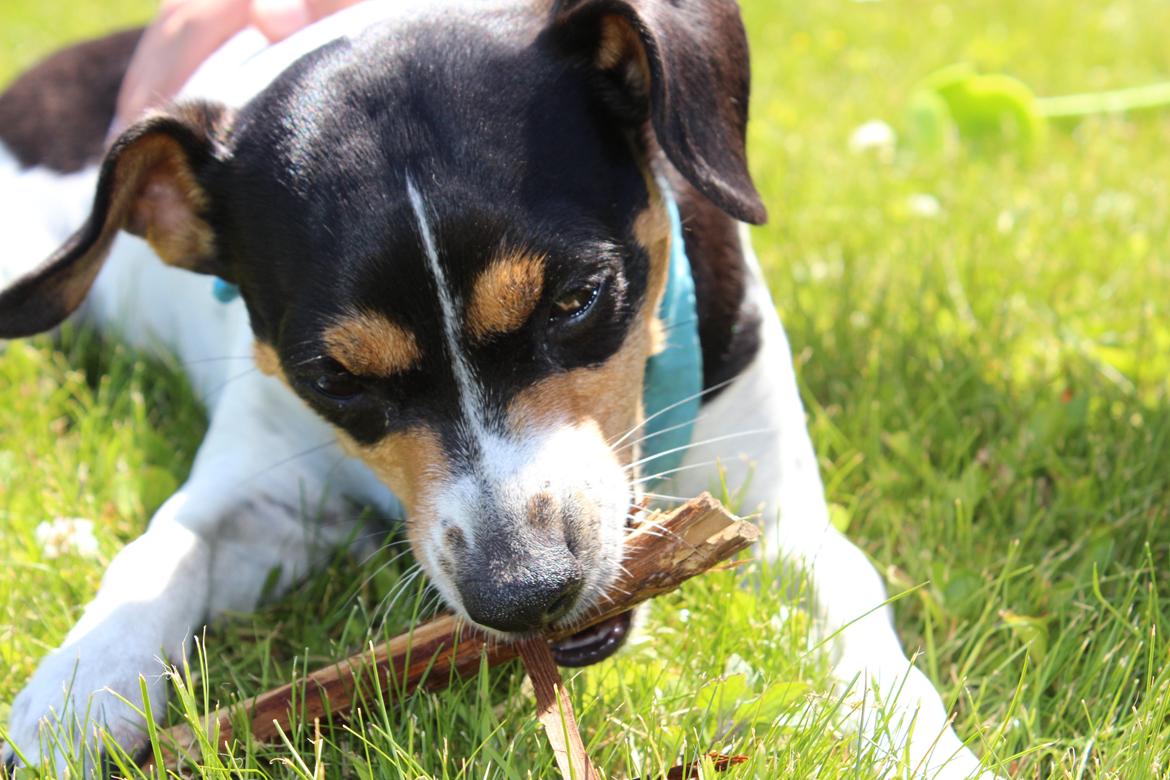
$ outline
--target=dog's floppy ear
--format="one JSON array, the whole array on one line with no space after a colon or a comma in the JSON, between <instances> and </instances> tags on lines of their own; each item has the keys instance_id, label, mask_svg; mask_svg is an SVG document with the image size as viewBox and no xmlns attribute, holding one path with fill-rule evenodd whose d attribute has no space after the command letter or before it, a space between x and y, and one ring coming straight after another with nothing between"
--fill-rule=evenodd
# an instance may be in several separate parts
<instances>
[{"instance_id":1,"label":"dog's floppy ear","mask_svg":"<svg viewBox=\"0 0 1170 780\"><path fill-rule=\"evenodd\" d=\"M749 174L746 159L746 132L750 78L747 39L735 0L559 0L554 11L554 25L574 49L591 52L593 62L619 94L618 100L650 120L658 143L676 169L712 202L737 219L755 224L766 222L766 210Z\"/></svg>"},{"instance_id":2,"label":"dog's floppy ear","mask_svg":"<svg viewBox=\"0 0 1170 780\"><path fill-rule=\"evenodd\" d=\"M145 238L165 263L197 272L223 274L216 253L215 236L207 218L211 202L204 184L212 169L225 155L222 139L226 131L226 109L198 103L182 105L147 118L127 130L112 146L101 167L92 210L85 224L39 267L0 292L0 338L17 338L45 331L59 324L80 305L98 275L118 230L123 229Z\"/></svg>"}]
</instances>

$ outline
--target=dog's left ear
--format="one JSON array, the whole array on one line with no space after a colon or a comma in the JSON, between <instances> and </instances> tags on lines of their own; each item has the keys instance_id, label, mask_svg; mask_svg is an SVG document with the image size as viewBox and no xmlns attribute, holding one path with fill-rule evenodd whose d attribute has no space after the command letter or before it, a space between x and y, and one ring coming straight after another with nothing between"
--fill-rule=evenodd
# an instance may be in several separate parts
<instances>
[{"instance_id":1,"label":"dog's left ear","mask_svg":"<svg viewBox=\"0 0 1170 780\"><path fill-rule=\"evenodd\" d=\"M227 111L221 107L197 103L182 105L154 115L129 128L112 146L101 167L92 211L85 224L44 263L0 293L0 338L23 337L48 330L59 324L81 304L97 276L119 229L144 237L165 263L200 273L225 274L216 252L216 239L208 218L211 204L205 183L226 155L222 140L226 137Z\"/></svg>"},{"instance_id":2,"label":"dog's left ear","mask_svg":"<svg viewBox=\"0 0 1170 780\"><path fill-rule=\"evenodd\" d=\"M736 219L759 225L766 221L766 209L752 181L746 162L746 132L750 79L747 39L736 0L557 0L553 24L572 49L591 53L593 64L610 84L611 104L624 106L631 119L650 120L658 143L675 168L707 198Z\"/></svg>"}]
</instances>

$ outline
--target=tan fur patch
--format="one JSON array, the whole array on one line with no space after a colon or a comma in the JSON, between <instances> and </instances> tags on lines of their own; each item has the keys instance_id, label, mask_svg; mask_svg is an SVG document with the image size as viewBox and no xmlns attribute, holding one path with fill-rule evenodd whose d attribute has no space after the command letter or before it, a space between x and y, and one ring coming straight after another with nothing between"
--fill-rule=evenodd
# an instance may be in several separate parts
<instances>
[{"instance_id":1,"label":"tan fur patch","mask_svg":"<svg viewBox=\"0 0 1170 780\"><path fill-rule=\"evenodd\" d=\"M428 427L420 426L398 433L391 434L374 444L367 446L359 444L342 431L338 431L338 439L347 453L363 461L371 470L381 483L387 486L402 503L408 522L408 537L416 558L421 561L427 561L425 540L431 537L434 525L439 519L433 503L433 492L427 489L439 485L450 473L450 467L438 434ZM433 562L442 569L442 560ZM453 541L448 533L447 542Z\"/></svg>"},{"instance_id":2,"label":"tan fur patch","mask_svg":"<svg viewBox=\"0 0 1170 780\"><path fill-rule=\"evenodd\" d=\"M474 340L483 341L493 336L514 331L525 323L538 303L543 289L544 273L544 258L520 252L500 257L492 262L476 279L466 316L467 329Z\"/></svg>"},{"instance_id":3,"label":"tan fur patch","mask_svg":"<svg viewBox=\"0 0 1170 780\"><path fill-rule=\"evenodd\" d=\"M356 312L342 318L325 331L323 340L327 351L331 357L355 375L391 376L414 368L421 361L422 354L413 333L392 322L384 316L373 312Z\"/></svg>"},{"instance_id":4,"label":"tan fur patch","mask_svg":"<svg viewBox=\"0 0 1170 780\"><path fill-rule=\"evenodd\" d=\"M635 239L646 248L650 261L650 269L647 292L636 319L619 351L601 366L574 370L545 379L520 393L509 406L509 421L516 431L562 423L571 423L579 427L595 426L608 442L618 438L640 421L643 377L647 358L660 348L661 326L656 316L664 290L670 245L670 225L664 202L655 185L648 184L651 196L649 207L634 220ZM627 465L637 452L632 446L619 452L619 461Z\"/></svg>"},{"instance_id":5,"label":"tan fur patch","mask_svg":"<svg viewBox=\"0 0 1170 780\"><path fill-rule=\"evenodd\" d=\"M669 261L670 252L671 232L669 217L662 198L656 186L649 181L647 185L651 194L649 206L635 218L633 231L635 238L646 250L651 260L651 290L647 293L654 306L649 310L655 314L649 319L649 355L659 354L666 346L666 336L664 328L657 315L665 288L666 266ZM653 282L661 275L661 284L655 289Z\"/></svg>"},{"instance_id":6,"label":"tan fur patch","mask_svg":"<svg viewBox=\"0 0 1170 780\"><path fill-rule=\"evenodd\" d=\"M644 46L640 37L625 18L617 15L607 15L602 18L600 39L595 61L598 67L603 70L613 70L620 67L624 68L624 76L630 87L643 94L647 93L650 82L650 67Z\"/></svg>"},{"instance_id":7,"label":"tan fur patch","mask_svg":"<svg viewBox=\"0 0 1170 780\"><path fill-rule=\"evenodd\" d=\"M657 316L651 319L649 340L650 340L649 355L657 355L663 351L667 345L667 338L666 329L660 318Z\"/></svg>"},{"instance_id":8,"label":"tan fur patch","mask_svg":"<svg viewBox=\"0 0 1170 780\"><path fill-rule=\"evenodd\" d=\"M163 261L179 267L194 268L200 261L211 257L214 251L214 237L210 227L198 214L206 205L206 197L191 173L184 153L174 139L161 134L146 135L133 143L122 152L109 187L110 203L99 234L72 272L62 277L57 286L63 309L70 312L78 307L90 289L119 230L123 228L146 238Z\"/></svg>"},{"instance_id":9,"label":"tan fur patch","mask_svg":"<svg viewBox=\"0 0 1170 780\"><path fill-rule=\"evenodd\" d=\"M648 251L653 268L661 265L663 271L669 254L671 237L670 221L662 197L655 190L651 196L649 206L635 218L633 225L634 238Z\"/></svg>"},{"instance_id":10,"label":"tan fur patch","mask_svg":"<svg viewBox=\"0 0 1170 780\"><path fill-rule=\"evenodd\" d=\"M441 483L450 473L450 467L438 434L429 428L420 426L386 436L375 444L367 446L359 444L343 432L339 432L339 439L348 453L361 459L404 505L411 523L428 525L436 519L422 508L427 505L425 486ZM422 538L419 534L412 533L412 538Z\"/></svg>"},{"instance_id":11,"label":"tan fur patch","mask_svg":"<svg viewBox=\"0 0 1170 780\"><path fill-rule=\"evenodd\" d=\"M253 342L253 353L254 361L260 371L266 375L276 377L278 376L283 377L283 372L281 368L280 361L276 351L272 346L264 342L258 340Z\"/></svg>"},{"instance_id":12,"label":"tan fur patch","mask_svg":"<svg viewBox=\"0 0 1170 780\"><path fill-rule=\"evenodd\" d=\"M556 375L535 384L518 394L511 403L508 410L510 425L517 431L569 423L584 428L595 427L607 441L620 436L638 422L641 412L642 381L646 356L646 331L640 328L631 332L620 350L601 367L579 369ZM624 454L633 455L628 449Z\"/></svg>"},{"instance_id":13,"label":"tan fur patch","mask_svg":"<svg viewBox=\"0 0 1170 780\"><path fill-rule=\"evenodd\" d=\"M124 213L115 217L131 232L144 237L163 261L172 266L193 269L215 255L215 239L211 228L200 216L207 209L207 196L192 174L185 153L174 139L162 134L145 136L128 148L118 167L114 187L115 192L132 193L133 202L129 203L119 196L115 202Z\"/></svg>"}]
</instances>

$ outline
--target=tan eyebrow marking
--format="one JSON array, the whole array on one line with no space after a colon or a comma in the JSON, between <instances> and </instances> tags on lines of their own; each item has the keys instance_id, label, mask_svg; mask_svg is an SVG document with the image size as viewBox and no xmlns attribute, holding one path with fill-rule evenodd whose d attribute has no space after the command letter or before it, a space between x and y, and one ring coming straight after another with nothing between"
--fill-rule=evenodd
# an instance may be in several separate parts
<instances>
[{"instance_id":1,"label":"tan eyebrow marking","mask_svg":"<svg viewBox=\"0 0 1170 780\"><path fill-rule=\"evenodd\" d=\"M514 331L525 323L538 303L543 289L545 258L526 252L510 252L494 260L476 279L466 314L466 325L474 341L484 341L492 336Z\"/></svg>"},{"instance_id":2,"label":"tan eyebrow marking","mask_svg":"<svg viewBox=\"0 0 1170 780\"><path fill-rule=\"evenodd\" d=\"M409 370L417 366L423 356L413 333L380 314L367 311L355 311L345 315L326 330L323 339L326 350L331 357L352 373L360 375L389 376Z\"/></svg>"}]
</instances>

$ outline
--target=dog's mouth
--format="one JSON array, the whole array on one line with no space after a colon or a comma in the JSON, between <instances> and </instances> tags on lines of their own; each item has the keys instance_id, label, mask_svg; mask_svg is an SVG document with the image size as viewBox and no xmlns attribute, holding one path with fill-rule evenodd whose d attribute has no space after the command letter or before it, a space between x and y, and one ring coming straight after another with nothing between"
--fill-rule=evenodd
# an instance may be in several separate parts
<instances>
[{"instance_id":1,"label":"dog's mouth","mask_svg":"<svg viewBox=\"0 0 1170 780\"><path fill-rule=\"evenodd\" d=\"M567 638L550 643L554 659L559 666L568 667L585 667L607 659L619 650L627 639L632 622L632 612L627 611L581 631Z\"/></svg>"},{"instance_id":2,"label":"dog's mouth","mask_svg":"<svg viewBox=\"0 0 1170 780\"><path fill-rule=\"evenodd\" d=\"M566 638L550 643L554 659L559 666L576 668L589 666L607 659L616 653L624 644L628 637L632 624L633 611L629 610L580 631ZM641 509L636 505L631 505L624 528L629 529L634 526L634 517Z\"/></svg>"},{"instance_id":3,"label":"dog's mouth","mask_svg":"<svg viewBox=\"0 0 1170 780\"><path fill-rule=\"evenodd\" d=\"M563 639L550 643L554 659L559 666L576 668L589 666L605 660L615 654L624 644L628 637L632 623L633 610L614 616ZM633 516L639 509L631 506L625 525L627 529L633 526Z\"/></svg>"}]
</instances>

